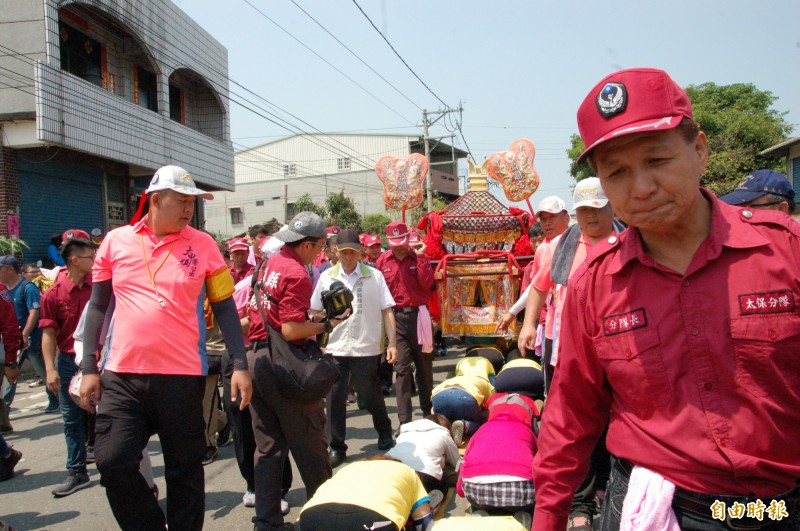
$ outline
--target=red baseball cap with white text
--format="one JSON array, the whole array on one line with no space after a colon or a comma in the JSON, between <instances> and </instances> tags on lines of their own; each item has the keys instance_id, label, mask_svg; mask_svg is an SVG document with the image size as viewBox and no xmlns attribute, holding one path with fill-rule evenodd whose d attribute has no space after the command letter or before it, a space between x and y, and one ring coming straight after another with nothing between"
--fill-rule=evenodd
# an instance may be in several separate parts
<instances>
[{"instance_id":1,"label":"red baseball cap with white text","mask_svg":"<svg viewBox=\"0 0 800 531\"><path fill-rule=\"evenodd\" d=\"M672 129L678 126L684 117L693 118L691 103L685 91L662 70L650 68L633 68L619 71L608 75L593 88L582 102L577 114L578 127L586 149L576 160L582 163L592 150L603 142L629 134Z\"/></svg>"},{"instance_id":2,"label":"red baseball cap with white text","mask_svg":"<svg viewBox=\"0 0 800 531\"><path fill-rule=\"evenodd\" d=\"M400 221L389 223L386 228L386 234L388 241L390 247L396 247L408 244L409 231L406 224Z\"/></svg>"},{"instance_id":3,"label":"red baseball cap with white text","mask_svg":"<svg viewBox=\"0 0 800 531\"><path fill-rule=\"evenodd\" d=\"M245 251L249 252L250 247L246 240L242 238L232 238L228 243L228 248L229 252L241 251Z\"/></svg>"},{"instance_id":4,"label":"red baseball cap with white text","mask_svg":"<svg viewBox=\"0 0 800 531\"><path fill-rule=\"evenodd\" d=\"M365 247L369 247L376 244L380 245L382 243L380 237L376 235L367 234L362 238L362 243Z\"/></svg>"},{"instance_id":5,"label":"red baseball cap with white text","mask_svg":"<svg viewBox=\"0 0 800 531\"><path fill-rule=\"evenodd\" d=\"M62 234L62 243L66 243L69 239L81 239L90 240L90 235L86 231L79 229L69 229Z\"/></svg>"}]
</instances>

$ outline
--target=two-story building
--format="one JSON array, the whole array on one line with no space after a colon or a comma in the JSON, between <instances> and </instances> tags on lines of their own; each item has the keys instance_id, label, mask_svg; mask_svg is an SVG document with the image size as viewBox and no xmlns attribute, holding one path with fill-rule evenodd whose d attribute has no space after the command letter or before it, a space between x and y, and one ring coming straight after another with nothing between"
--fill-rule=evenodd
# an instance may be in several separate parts
<instances>
[{"instance_id":1,"label":"two-story building","mask_svg":"<svg viewBox=\"0 0 800 531\"><path fill-rule=\"evenodd\" d=\"M200 186L212 190L233 189L233 155L229 127L227 50L169 0L4 0L0 15L0 236L19 226L19 236L32 248L25 256L33 260L43 257L51 235L71 228L108 230L127 223L134 210L138 193L145 188L155 169L169 163L187 168ZM203 205L201 201L196 218L203 219Z\"/></svg>"},{"instance_id":2,"label":"two-story building","mask_svg":"<svg viewBox=\"0 0 800 531\"><path fill-rule=\"evenodd\" d=\"M230 236L243 232L250 226L274 218L284 222L295 215L294 202L307 193L316 204L324 205L329 194L343 191L352 199L359 215L387 212L383 199L383 185L374 170L377 160L384 156L403 158L412 153L424 153L424 143L420 136L397 134L364 134L319 133L294 135L235 153L235 191L217 194L214 201L206 204L206 229L212 232ZM433 191L449 201L459 196L458 159L467 158L467 153L442 142L431 141L430 167Z\"/></svg>"},{"instance_id":3,"label":"two-story building","mask_svg":"<svg viewBox=\"0 0 800 531\"><path fill-rule=\"evenodd\" d=\"M792 184L796 194L800 193L800 136L787 140L771 147L761 152L762 155L766 155L775 158L783 158L785 162L785 172Z\"/></svg>"}]
</instances>

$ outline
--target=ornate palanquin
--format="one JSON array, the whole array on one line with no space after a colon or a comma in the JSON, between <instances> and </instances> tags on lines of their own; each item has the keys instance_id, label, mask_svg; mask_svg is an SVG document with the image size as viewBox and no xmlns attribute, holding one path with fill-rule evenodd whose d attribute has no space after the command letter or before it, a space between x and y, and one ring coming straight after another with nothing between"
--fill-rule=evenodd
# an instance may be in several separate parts
<instances>
[{"instance_id":1,"label":"ornate palanquin","mask_svg":"<svg viewBox=\"0 0 800 531\"><path fill-rule=\"evenodd\" d=\"M516 240L522 235L522 225L518 217L510 214L509 209L487 191L470 191L453 202L441 213L442 225L442 244L448 253L470 252L477 249L498 250L510 251Z\"/></svg>"},{"instance_id":2,"label":"ornate palanquin","mask_svg":"<svg viewBox=\"0 0 800 531\"><path fill-rule=\"evenodd\" d=\"M447 255L439 262L436 271L437 288L440 306L442 333L446 335L495 335L495 328L500 319L516 301L519 294L521 270L514 256L510 252L485 250L465 254ZM516 321L510 326L509 332L512 336L517 334Z\"/></svg>"},{"instance_id":3,"label":"ornate palanquin","mask_svg":"<svg viewBox=\"0 0 800 531\"><path fill-rule=\"evenodd\" d=\"M511 251L521 236L527 237L527 229L530 222L529 214L516 208L506 206L487 191L486 174L485 166L476 168L470 161L470 190L441 211L427 213L417 227L426 231L427 255L433 259L438 259L447 254L456 254L467 253L479 250L496 250Z\"/></svg>"}]
</instances>

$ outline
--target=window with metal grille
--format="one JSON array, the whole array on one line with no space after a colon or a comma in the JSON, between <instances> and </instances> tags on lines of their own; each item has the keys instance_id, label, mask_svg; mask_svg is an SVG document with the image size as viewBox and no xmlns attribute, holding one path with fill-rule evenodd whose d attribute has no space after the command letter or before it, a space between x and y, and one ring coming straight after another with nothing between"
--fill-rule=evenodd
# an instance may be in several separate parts
<instances>
[{"instance_id":1,"label":"window with metal grille","mask_svg":"<svg viewBox=\"0 0 800 531\"><path fill-rule=\"evenodd\" d=\"M243 210L239 207L230 208L230 217L232 225L238 225L243 224Z\"/></svg>"},{"instance_id":2,"label":"window with metal grille","mask_svg":"<svg viewBox=\"0 0 800 531\"><path fill-rule=\"evenodd\" d=\"M337 161L337 170L340 171L346 171L350 170L351 166L351 159L349 158L338 158Z\"/></svg>"}]
</instances>

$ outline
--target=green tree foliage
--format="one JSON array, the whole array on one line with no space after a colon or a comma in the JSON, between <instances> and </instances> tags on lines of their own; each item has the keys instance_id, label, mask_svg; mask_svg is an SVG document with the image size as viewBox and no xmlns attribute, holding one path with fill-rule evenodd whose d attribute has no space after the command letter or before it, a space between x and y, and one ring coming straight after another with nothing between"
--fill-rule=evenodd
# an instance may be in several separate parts
<instances>
[{"instance_id":1,"label":"green tree foliage","mask_svg":"<svg viewBox=\"0 0 800 531\"><path fill-rule=\"evenodd\" d=\"M406 223L410 226L416 227L418 223L428 211L427 206L427 201L424 197L422 203L417 207L406 212ZM434 192L432 198L433 211L438 211L442 210L447 206L447 202L442 197L442 196Z\"/></svg>"},{"instance_id":2,"label":"green tree foliage","mask_svg":"<svg viewBox=\"0 0 800 531\"><path fill-rule=\"evenodd\" d=\"M321 217L325 218L326 214L325 207L316 204L311 198L310 194L303 194L293 203L294 207L294 212L297 213L305 211L310 211L316 213Z\"/></svg>"},{"instance_id":3,"label":"green tree foliage","mask_svg":"<svg viewBox=\"0 0 800 531\"><path fill-rule=\"evenodd\" d=\"M761 151L788 138L793 127L784 120L786 113L772 108L777 99L771 92L760 90L753 84L743 83L728 85L717 85L713 83L696 84L685 88L692 102L694 119L709 138L709 163L701 179L701 184L719 195L730 192L741 179L756 169L768 168L784 172L782 161L759 155ZM584 144L579 135L573 133L567 154L571 161L569 173L578 181L593 174L587 164L576 164L577 158L584 149Z\"/></svg>"},{"instance_id":4,"label":"green tree foliage","mask_svg":"<svg viewBox=\"0 0 800 531\"><path fill-rule=\"evenodd\" d=\"M594 173L586 162L577 163L577 159L585 148L584 143L579 134L572 134L570 138L570 147L566 152L571 162L569 172L572 177L578 182L588 177L595 176Z\"/></svg>"},{"instance_id":5,"label":"green tree foliage","mask_svg":"<svg viewBox=\"0 0 800 531\"><path fill-rule=\"evenodd\" d=\"M335 193L330 193L326 200L327 217L325 219L328 226L335 225L341 228L346 228L353 229L360 233L362 232L362 222L361 217L356 210L352 199L343 191Z\"/></svg>"},{"instance_id":6,"label":"green tree foliage","mask_svg":"<svg viewBox=\"0 0 800 531\"><path fill-rule=\"evenodd\" d=\"M362 228L365 233L377 235L384 239L386 226L393 221L392 218L385 214L366 214L362 219Z\"/></svg>"},{"instance_id":7,"label":"green tree foliage","mask_svg":"<svg viewBox=\"0 0 800 531\"><path fill-rule=\"evenodd\" d=\"M786 113L772 108L777 99L771 92L759 90L753 84L745 83L719 86L712 82L698 85L689 85L686 90L692 102L694 118L708 137L710 154L708 166L701 179L702 184L720 195L731 191L741 179L753 171L762 168L767 168L784 171L781 161L759 155L761 151L788 138L793 127L784 120Z\"/></svg>"}]
</instances>

